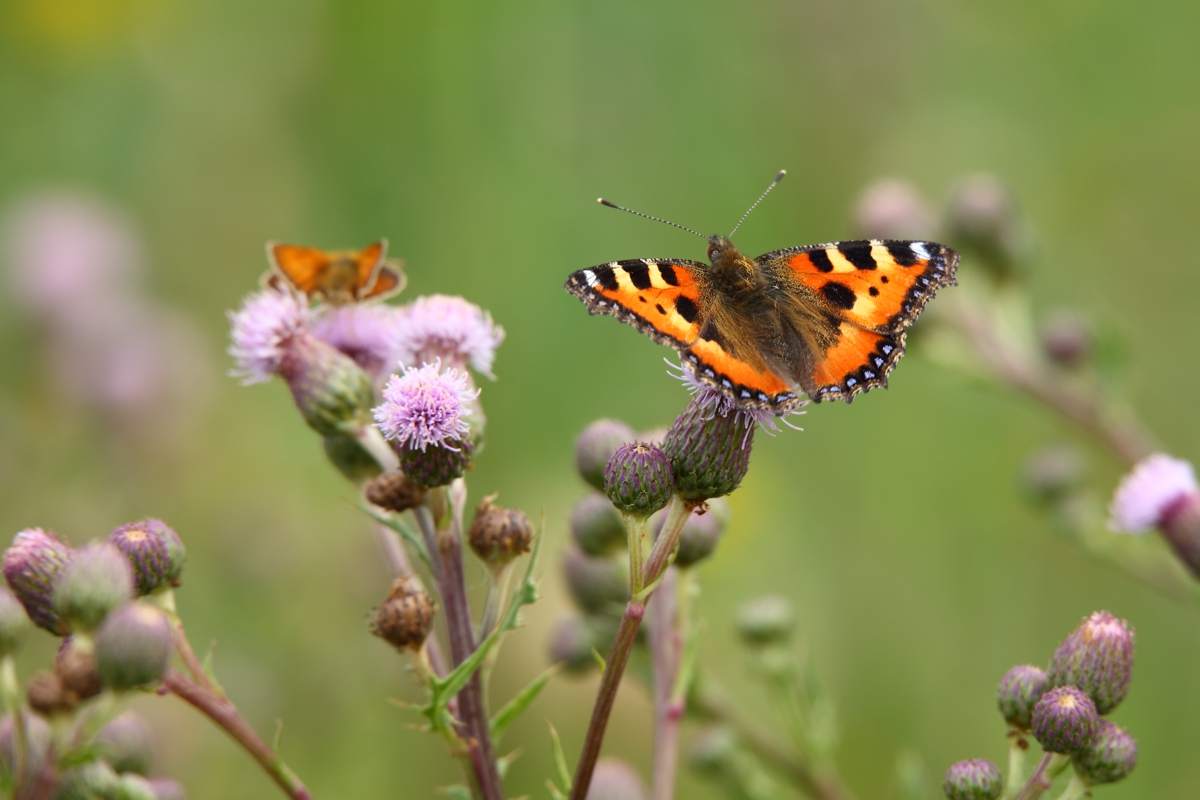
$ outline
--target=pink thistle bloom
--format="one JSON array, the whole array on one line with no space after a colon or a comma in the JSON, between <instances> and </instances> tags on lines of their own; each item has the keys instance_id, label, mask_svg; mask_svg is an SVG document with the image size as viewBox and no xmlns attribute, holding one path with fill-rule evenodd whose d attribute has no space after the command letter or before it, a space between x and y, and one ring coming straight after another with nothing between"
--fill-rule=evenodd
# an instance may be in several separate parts
<instances>
[{"instance_id":1,"label":"pink thistle bloom","mask_svg":"<svg viewBox=\"0 0 1200 800\"><path fill-rule=\"evenodd\" d=\"M248 296L238 312L229 312L232 343L228 351L237 364L230 374L241 379L244 385L265 382L280 371L289 347L296 338L307 335L312 316L303 295L290 291L264 290Z\"/></svg>"},{"instance_id":2,"label":"pink thistle bloom","mask_svg":"<svg viewBox=\"0 0 1200 800\"><path fill-rule=\"evenodd\" d=\"M384 403L374 409L375 419L385 437L401 446L423 451L429 446L442 446L453 451L455 442L468 432L469 428L465 419L471 412L471 404L478 396L480 390L470 388L468 374L451 368L442 373L440 361L418 367L406 367L402 375L393 375L383 390Z\"/></svg>"},{"instance_id":3,"label":"pink thistle bloom","mask_svg":"<svg viewBox=\"0 0 1200 800\"><path fill-rule=\"evenodd\" d=\"M782 418L784 424L797 430L803 430L786 421L783 417L806 414L802 408L808 404L807 400L792 409L781 414L767 408L740 408L735 401L716 389L697 378L688 363L676 364L668 359L664 359L674 371L669 374L681 381L702 407L711 413L726 416L732 412L744 415L748 424L756 425L769 435L779 430L777 422Z\"/></svg>"},{"instance_id":4,"label":"pink thistle bloom","mask_svg":"<svg viewBox=\"0 0 1200 800\"><path fill-rule=\"evenodd\" d=\"M441 358L448 366L464 370L468 364L479 373L491 378L496 348L502 343L505 335L503 328L494 324L490 314L462 298L443 295L434 295L419 298L402 308L394 339L395 355L405 367L431 363Z\"/></svg>"},{"instance_id":5,"label":"pink thistle bloom","mask_svg":"<svg viewBox=\"0 0 1200 800\"><path fill-rule=\"evenodd\" d=\"M1193 466L1188 462L1157 452L1142 460L1122 479L1115 492L1110 509L1110 528L1120 532L1137 533L1160 526L1169 514L1190 498L1196 497L1200 490Z\"/></svg>"},{"instance_id":6,"label":"pink thistle bloom","mask_svg":"<svg viewBox=\"0 0 1200 800\"><path fill-rule=\"evenodd\" d=\"M399 324L404 312L399 307L378 303L354 303L341 306L330 306L312 322L310 333L351 358L370 374L378 379L387 374L396 363L396 342Z\"/></svg>"}]
</instances>

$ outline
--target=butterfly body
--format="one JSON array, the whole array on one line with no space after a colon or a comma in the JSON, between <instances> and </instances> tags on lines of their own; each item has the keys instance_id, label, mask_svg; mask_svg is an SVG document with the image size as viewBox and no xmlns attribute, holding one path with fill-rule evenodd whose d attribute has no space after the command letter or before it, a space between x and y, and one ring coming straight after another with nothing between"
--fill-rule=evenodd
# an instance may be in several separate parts
<instances>
[{"instance_id":1,"label":"butterfly body","mask_svg":"<svg viewBox=\"0 0 1200 800\"><path fill-rule=\"evenodd\" d=\"M387 240L380 240L359 251L340 251L328 252L312 247L275 243L267 243L267 253L272 269L263 280L268 284L277 281L282 281L312 298L333 305L340 305L393 295L403 290L406 280L399 261L386 259Z\"/></svg>"},{"instance_id":2,"label":"butterfly body","mask_svg":"<svg viewBox=\"0 0 1200 800\"><path fill-rule=\"evenodd\" d=\"M887 384L887 375L904 352L905 331L940 286L953 284L958 253L933 242L851 241L773 251L751 260L726 237L709 237L709 264L681 259L634 259L598 265L570 275L565 288L585 302L590 312L614 315L662 343L675 347L694 376L743 407L786 413L802 404L801 392L816 402L837 398L849 403L857 393Z\"/></svg>"}]
</instances>

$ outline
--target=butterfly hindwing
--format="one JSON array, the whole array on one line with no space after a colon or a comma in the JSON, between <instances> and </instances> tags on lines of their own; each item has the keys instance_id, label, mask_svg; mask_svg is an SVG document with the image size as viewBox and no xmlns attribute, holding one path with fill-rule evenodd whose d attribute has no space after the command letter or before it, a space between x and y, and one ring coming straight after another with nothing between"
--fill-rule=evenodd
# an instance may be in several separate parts
<instances>
[{"instance_id":1,"label":"butterfly hindwing","mask_svg":"<svg viewBox=\"0 0 1200 800\"><path fill-rule=\"evenodd\" d=\"M814 365L810 386L804 387L813 401L840 399L849 402L859 393L876 387L887 387L887 375L905 352L904 345L905 333L883 334L871 331L843 321L840 326L837 340Z\"/></svg>"},{"instance_id":2,"label":"butterfly hindwing","mask_svg":"<svg viewBox=\"0 0 1200 800\"><path fill-rule=\"evenodd\" d=\"M695 271L707 267L699 262L676 259L633 259L602 264L572 273L566 283L566 289L584 301L591 314L609 314L629 323L659 343L683 349L696 340L699 334L700 288Z\"/></svg>"},{"instance_id":3,"label":"butterfly hindwing","mask_svg":"<svg viewBox=\"0 0 1200 800\"><path fill-rule=\"evenodd\" d=\"M687 367L697 379L719 391L742 407L770 410L777 413L785 413L801 404L802 400L785 379L769 368L754 366L731 355L718 338L709 339L702 335L689 347L680 353Z\"/></svg>"},{"instance_id":4,"label":"butterfly hindwing","mask_svg":"<svg viewBox=\"0 0 1200 800\"><path fill-rule=\"evenodd\" d=\"M388 259L380 264L374 279L359 295L360 300L383 298L389 297L403 291L408 280L402 269L403 261L396 259Z\"/></svg>"}]
</instances>

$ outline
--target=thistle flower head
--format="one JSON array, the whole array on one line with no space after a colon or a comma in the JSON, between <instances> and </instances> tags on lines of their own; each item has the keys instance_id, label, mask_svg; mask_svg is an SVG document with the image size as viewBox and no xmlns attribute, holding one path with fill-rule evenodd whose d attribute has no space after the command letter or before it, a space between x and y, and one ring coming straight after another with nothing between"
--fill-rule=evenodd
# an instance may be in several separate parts
<instances>
[{"instance_id":1,"label":"thistle flower head","mask_svg":"<svg viewBox=\"0 0 1200 800\"><path fill-rule=\"evenodd\" d=\"M1004 719L1012 726L1020 730L1028 730L1032 723L1032 715L1034 706L1049 687L1049 679L1045 671L1035 666L1023 665L1011 668L1001 680L997 689L997 704Z\"/></svg>"},{"instance_id":2,"label":"thistle flower head","mask_svg":"<svg viewBox=\"0 0 1200 800\"><path fill-rule=\"evenodd\" d=\"M571 514L569 524L575 542L587 553L594 556L611 554L628 540L624 521L620 513L608 500L605 496L597 493L590 493L576 503Z\"/></svg>"},{"instance_id":3,"label":"thistle flower head","mask_svg":"<svg viewBox=\"0 0 1200 800\"><path fill-rule=\"evenodd\" d=\"M145 776L151 767L152 748L154 733L145 719L133 711L126 711L113 719L101 728L94 738L97 749L104 759L119 773L134 773Z\"/></svg>"},{"instance_id":4,"label":"thistle flower head","mask_svg":"<svg viewBox=\"0 0 1200 800\"><path fill-rule=\"evenodd\" d=\"M66 637L55 656L54 675L59 681L66 699L72 707L102 692L100 677L95 657L90 647L81 646L73 637Z\"/></svg>"},{"instance_id":5,"label":"thistle flower head","mask_svg":"<svg viewBox=\"0 0 1200 800\"><path fill-rule=\"evenodd\" d=\"M133 568L137 595L144 595L178 584L186 555L186 550L178 534L161 520L151 518L119 526L110 535L108 541L117 547L128 559Z\"/></svg>"},{"instance_id":6,"label":"thistle flower head","mask_svg":"<svg viewBox=\"0 0 1200 800\"><path fill-rule=\"evenodd\" d=\"M384 436L399 446L423 451L431 445L454 447L469 430L466 418L470 412L470 404L479 396L479 390L471 388L467 374L452 368L443 371L439 360L419 367L406 367L401 375L392 376L383 391L384 402L374 409L374 416Z\"/></svg>"},{"instance_id":7,"label":"thistle flower head","mask_svg":"<svg viewBox=\"0 0 1200 800\"><path fill-rule=\"evenodd\" d=\"M440 360L457 369L464 370L468 364L477 372L491 378L496 348L501 344L505 336L503 328L494 324L489 314L461 297L441 295L433 295L418 298L402 308L392 331L393 353L405 367L414 367Z\"/></svg>"},{"instance_id":8,"label":"thistle flower head","mask_svg":"<svg viewBox=\"0 0 1200 800\"><path fill-rule=\"evenodd\" d=\"M1116 490L1110 509L1110 526L1113 530L1131 533L1137 533L1159 526L1169 514L1188 498L1195 497L1200 491L1193 466L1189 462L1160 453L1156 453L1142 460L1121 481Z\"/></svg>"},{"instance_id":9,"label":"thistle flower head","mask_svg":"<svg viewBox=\"0 0 1200 800\"><path fill-rule=\"evenodd\" d=\"M242 379L244 385L265 382L281 370L289 347L296 337L306 335L312 316L303 295L292 290L262 290L247 297L238 311L229 313L232 342L228 351L237 364L231 374Z\"/></svg>"},{"instance_id":10,"label":"thistle flower head","mask_svg":"<svg viewBox=\"0 0 1200 800\"><path fill-rule=\"evenodd\" d=\"M386 600L377 610L372 625L371 632L399 649L418 649L422 646L433 626L434 608L431 599L416 579L410 576L402 576L395 579Z\"/></svg>"},{"instance_id":11,"label":"thistle flower head","mask_svg":"<svg viewBox=\"0 0 1200 800\"><path fill-rule=\"evenodd\" d=\"M157 608L144 602L129 602L109 614L95 636L95 655L98 669L105 687L116 690L127 690L155 683L164 675L173 644L172 628L165 614Z\"/></svg>"},{"instance_id":12,"label":"thistle flower head","mask_svg":"<svg viewBox=\"0 0 1200 800\"><path fill-rule=\"evenodd\" d=\"M595 668L597 664L593 653L602 647L592 629L588 619L580 615L576 614L560 620L556 623L549 644L549 658L552 663L561 663L569 673L582 674Z\"/></svg>"},{"instance_id":13,"label":"thistle flower head","mask_svg":"<svg viewBox=\"0 0 1200 800\"><path fill-rule=\"evenodd\" d=\"M404 315L402 309L382 303L352 303L338 306L325 306L320 314L312 321L310 329L313 336L354 360L365 371L378 380L390 372L397 359L395 342L400 321Z\"/></svg>"},{"instance_id":14,"label":"thistle flower head","mask_svg":"<svg viewBox=\"0 0 1200 800\"><path fill-rule=\"evenodd\" d=\"M588 425L581 433L576 442L575 456L577 469L581 477L599 491L604 491L604 474L608 463L619 447L634 440L636 436L632 428L620 421L609 419L600 419Z\"/></svg>"},{"instance_id":15,"label":"thistle flower head","mask_svg":"<svg viewBox=\"0 0 1200 800\"><path fill-rule=\"evenodd\" d=\"M943 785L944 793L949 800L997 800L1003 789L1003 777L998 767L989 761L980 759L959 762L952 765L946 773Z\"/></svg>"},{"instance_id":16,"label":"thistle flower head","mask_svg":"<svg viewBox=\"0 0 1200 800\"><path fill-rule=\"evenodd\" d=\"M401 472L386 472L378 475L366 485L365 494L368 501L377 506L399 513L416 507L421 504L427 492L426 488L413 482Z\"/></svg>"},{"instance_id":17,"label":"thistle flower head","mask_svg":"<svg viewBox=\"0 0 1200 800\"><path fill-rule=\"evenodd\" d=\"M48 722L35 714L31 714L22 710L27 737L25 765L28 769L38 769L46 760L53 742L53 732ZM0 770L13 775L17 764L14 716L10 713L0 719Z\"/></svg>"},{"instance_id":18,"label":"thistle flower head","mask_svg":"<svg viewBox=\"0 0 1200 800\"><path fill-rule=\"evenodd\" d=\"M3 554L3 571L7 582L33 622L38 626L57 635L66 634L66 626L54 608L53 594L55 586L73 551L68 545L61 541L52 533L39 528L30 528L17 533L12 544Z\"/></svg>"},{"instance_id":19,"label":"thistle flower head","mask_svg":"<svg viewBox=\"0 0 1200 800\"><path fill-rule=\"evenodd\" d=\"M712 396L698 393L688 404L669 430L662 448L670 460L676 491L683 499L697 503L729 494L737 488L748 471L756 420L752 415L720 404L724 397L714 403Z\"/></svg>"},{"instance_id":20,"label":"thistle flower head","mask_svg":"<svg viewBox=\"0 0 1200 800\"><path fill-rule=\"evenodd\" d=\"M633 443L620 446L609 461L605 471L605 491L613 505L625 513L641 517L646 517L665 507L672 495L673 485L670 460L658 446L644 443Z\"/></svg>"},{"instance_id":21,"label":"thistle flower head","mask_svg":"<svg viewBox=\"0 0 1200 800\"><path fill-rule=\"evenodd\" d=\"M90 631L99 626L109 613L134 597L134 572L129 560L115 545L107 542L91 542L77 551L65 568L54 592L55 609L61 617L67 621L73 631Z\"/></svg>"},{"instance_id":22,"label":"thistle flower head","mask_svg":"<svg viewBox=\"0 0 1200 800\"><path fill-rule=\"evenodd\" d=\"M1100 720L1093 702L1089 696L1073 686L1062 686L1046 692L1034 707L1032 718L1032 733L1043 749L1050 753L1072 754L1092 743L1098 731Z\"/></svg>"},{"instance_id":23,"label":"thistle flower head","mask_svg":"<svg viewBox=\"0 0 1200 800\"><path fill-rule=\"evenodd\" d=\"M1132 772L1137 762L1137 743L1126 730L1107 720L1101 720L1099 731L1093 742L1076 753L1072 759L1077 774L1089 785L1112 783L1122 780Z\"/></svg>"},{"instance_id":24,"label":"thistle flower head","mask_svg":"<svg viewBox=\"0 0 1200 800\"><path fill-rule=\"evenodd\" d=\"M1134 631L1126 622L1105 611L1098 611L1090 615L1057 648L1051 660L1048 675L1051 686L1075 686L1089 695L1093 701L1099 714L1107 714L1121 702L1128 692L1132 671L1134 652Z\"/></svg>"},{"instance_id":25,"label":"thistle flower head","mask_svg":"<svg viewBox=\"0 0 1200 800\"><path fill-rule=\"evenodd\" d=\"M588 614L598 614L620 608L629 598L628 560L609 557L590 557L577 547L571 545L565 549L563 559L563 569L568 589L577 606Z\"/></svg>"},{"instance_id":26,"label":"thistle flower head","mask_svg":"<svg viewBox=\"0 0 1200 800\"><path fill-rule=\"evenodd\" d=\"M528 552L533 538L533 527L527 516L519 510L503 508L492 503L490 498L484 498L477 511L468 533L468 541L471 548L483 561L494 568L503 566L522 554Z\"/></svg>"}]
</instances>

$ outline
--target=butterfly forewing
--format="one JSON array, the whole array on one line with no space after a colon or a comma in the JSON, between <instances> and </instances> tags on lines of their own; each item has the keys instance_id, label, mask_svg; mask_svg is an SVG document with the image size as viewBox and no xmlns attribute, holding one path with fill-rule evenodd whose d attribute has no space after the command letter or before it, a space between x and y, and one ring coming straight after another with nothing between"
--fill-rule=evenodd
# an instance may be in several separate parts
<instances>
[{"instance_id":1,"label":"butterfly forewing","mask_svg":"<svg viewBox=\"0 0 1200 800\"><path fill-rule=\"evenodd\" d=\"M567 280L566 289L586 303L590 313L612 315L634 326L657 342L681 349L695 341L699 333L699 313L702 301L696 271L707 267L699 262L675 259L633 259L602 264L575 272Z\"/></svg>"}]
</instances>

